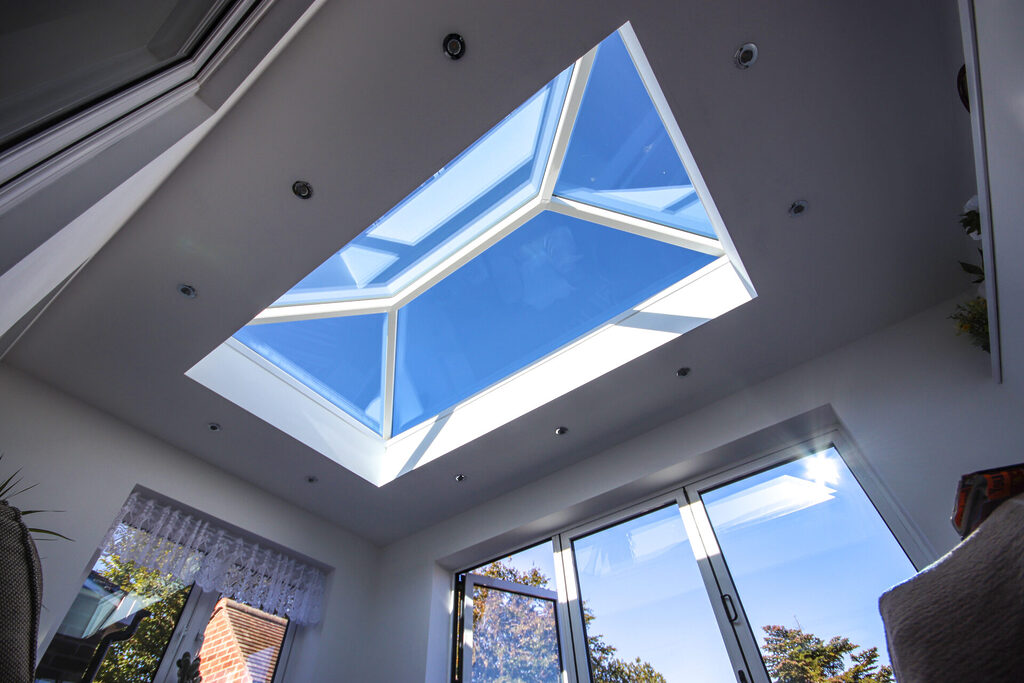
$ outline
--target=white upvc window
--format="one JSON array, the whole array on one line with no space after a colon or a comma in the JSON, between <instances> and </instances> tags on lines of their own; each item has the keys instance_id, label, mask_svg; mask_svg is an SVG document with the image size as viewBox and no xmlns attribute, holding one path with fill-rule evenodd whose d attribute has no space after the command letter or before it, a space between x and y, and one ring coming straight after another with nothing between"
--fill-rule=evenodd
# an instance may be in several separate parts
<instances>
[{"instance_id":1,"label":"white upvc window","mask_svg":"<svg viewBox=\"0 0 1024 683\"><path fill-rule=\"evenodd\" d=\"M853 654L883 678L889 662L877 601L881 594L936 558L842 431L834 430L770 455L723 463L723 468L645 501L563 531L532 547L455 575L455 620L451 679L461 683L497 680L513 671L533 671L538 681L565 682L619 680L625 672L640 680L734 680L743 683L766 683L780 679L779 662L802 649L846 638L837 665L843 670L854 665ZM532 602L506 598L516 592L536 596ZM555 600L549 619L540 599ZM559 644L553 656L549 644Z\"/></svg>"}]
</instances>

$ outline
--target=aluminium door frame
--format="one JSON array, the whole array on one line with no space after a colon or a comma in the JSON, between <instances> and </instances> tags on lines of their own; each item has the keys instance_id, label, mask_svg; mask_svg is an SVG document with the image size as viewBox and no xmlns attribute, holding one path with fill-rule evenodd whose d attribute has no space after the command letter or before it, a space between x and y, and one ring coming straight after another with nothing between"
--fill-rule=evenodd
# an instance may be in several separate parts
<instances>
[{"instance_id":1,"label":"aluminium door frame","mask_svg":"<svg viewBox=\"0 0 1024 683\"><path fill-rule=\"evenodd\" d=\"M719 547L715 533L702 498L703 493L741 480L781 465L831 449L836 451L914 568L918 571L937 558L933 551L878 475L840 428L835 427L813 437L766 455L751 458L686 484L683 488L699 536L708 553L705 562L717 578L729 587L736 600L735 608L738 614L745 615L740 598L726 560ZM744 629L737 620L737 636L742 644L755 679L770 680L752 627L743 616Z\"/></svg>"},{"instance_id":2,"label":"aluminium door frame","mask_svg":"<svg viewBox=\"0 0 1024 683\"><path fill-rule=\"evenodd\" d=\"M570 680L566 668L567 659L563 646L563 625L559 623L559 608L558 604L560 591L534 586L530 586L488 576L467 572L465 576L463 600L462 672L465 683L473 683L474 678L473 673L473 609L474 605L473 588L478 586L508 593L512 593L532 598L546 600L553 603L553 609L560 666L560 678L564 681Z\"/></svg>"},{"instance_id":3,"label":"aluminium door frame","mask_svg":"<svg viewBox=\"0 0 1024 683\"><path fill-rule=\"evenodd\" d=\"M768 683L767 675L759 676L756 668L749 667L735 624L745 622L745 617L740 611L733 619L729 616L726 605L729 600L739 609L734 587L721 585L709 564L699 556L706 555L701 538L696 532L682 486L668 492L566 530L556 536L556 544L562 551L555 556L565 576L568 594L577 598L568 602L571 629L579 681L592 681L578 577L574 560L573 541L648 514L674 505L680 517L703 582L705 590L735 676L739 683Z\"/></svg>"}]
</instances>

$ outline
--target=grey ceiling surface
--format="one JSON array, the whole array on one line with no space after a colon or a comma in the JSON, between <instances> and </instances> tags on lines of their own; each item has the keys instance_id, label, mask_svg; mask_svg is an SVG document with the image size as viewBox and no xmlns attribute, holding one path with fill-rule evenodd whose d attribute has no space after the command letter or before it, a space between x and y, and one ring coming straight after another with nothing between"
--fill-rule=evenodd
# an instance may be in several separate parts
<instances>
[{"instance_id":1,"label":"grey ceiling surface","mask_svg":"<svg viewBox=\"0 0 1024 683\"><path fill-rule=\"evenodd\" d=\"M6 357L12 365L379 544L392 541L573 463L599 450L809 359L961 291L967 285L955 265L964 248L954 218L972 190L969 119L955 96L954 76L962 60L953 2L620 2L328 1L207 138L54 302ZM631 21L758 292L757 300L379 489L183 376L186 370L565 67L627 20ZM439 50L442 35L460 31L469 45L464 60L450 61ZM735 47L751 39L760 46L760 60L746 72L733 67ZM315 185L314 199L299 202L289 188L298 177ZM797 219L786 214L790 201L808 199L811 210ZM178 282L195 283L200 296L188 301L174 291ZM553 427L570 425L570 435L556 440ZM673 373L682 364L695 369L685 380ZM212 419L225 427L215 435L204 428ZM451 480L456 471L468 475L461 486Z\"/></svg>"}]
</instances>

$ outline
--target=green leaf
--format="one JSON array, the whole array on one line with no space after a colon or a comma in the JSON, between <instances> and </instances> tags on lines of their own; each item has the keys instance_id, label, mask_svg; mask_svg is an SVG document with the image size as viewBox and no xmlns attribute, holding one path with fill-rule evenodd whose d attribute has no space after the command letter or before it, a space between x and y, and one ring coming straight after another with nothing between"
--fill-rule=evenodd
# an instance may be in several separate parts
<instances>
[{"instance_id":1,"label":"green leaf","mask_svg":"<svg viewBox=\"0 0 1024 683\"><path fill-rule=\"evenodd\" d=\"M20 479L16 481L12 484L12 480L21 472L20 468L7 478L0 486L0 497L5 497L8 491L16 486L20 483Z\"/></svg>"},{"instance_id":2,"label":"green leaf","mask_svg":"<svg viewBox=\"0 0 1024 683\"><path fill-rule=\"evenodd\" d=\"M49 535L61 538L62 539L70 541L74 540L64 535L54 531L38 528L28 528L28 531L35 533Z\"/></svg>"},{"instance_id":3,"label":"green leaf","mask_svg":"<svg viewBox=\"0 0 1024 683\"><path fill-rule=\"evenodd\" d=\"M39 484L37 483L26 487L14 493L8 495L8 497L12 498L36 487ZM20 483L20 479L17 481Z\"/></svg>"},{"instance_id":4,"label":"green leaf","mask_svg":"<svg viewBox=\"0 0 1024 683\"><path fill-rule=\"evenodd\" d=\"M963 270L969 274L983 276L985 271L980 267L973 264L966 263L961 261L960 264Z\"/></svg>"}]
</instances>

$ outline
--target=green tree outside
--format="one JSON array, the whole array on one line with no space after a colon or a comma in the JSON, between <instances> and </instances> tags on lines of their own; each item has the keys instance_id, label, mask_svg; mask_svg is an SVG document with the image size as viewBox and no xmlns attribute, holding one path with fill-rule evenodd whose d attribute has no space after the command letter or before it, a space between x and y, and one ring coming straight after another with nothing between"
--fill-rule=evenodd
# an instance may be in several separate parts
<instances>
[{"instance_id":1,"label":"green tree outside","mask_svg":"<svg viewBox=\"0 0 1024 683\"><path fill-rule=\"evenodd\" d=\"M473 597L474 673L483 680L499 683L536 683L559 680L558 643L554 616L550 602L478 587ZM640 659L626 661L615 657L616 648L605 641L603 635L588 633L594 616L584 603L584 619L587 626L593 683L666 683L666 679L651 664ZM535 567L524 572L498 561L479 571L483 575L523 585L549 587L549 579Z\"/></svg>"},{"instance_id":2,"label":"green tree outside","mask_svg":"<svg viewBox=\"0 0 1024 683\"><path fill-rule=\"evenodd\" d=\"M151 683L175 628L191 589L172 577L153 570L144 568L131 561L125 561L114 555L105 555L97 572L127 592L135 594L143 598L158 598L146 608L152 614L141 622L135 634L127 641L115 642L110 646L94 680L99 683Z\"/></svg>"},{"instance_id":3,"label":"green tree outside","mask_svg":"<svg viewBox=\"0 0 1024 683\"><path fill-rule=\"evenodd\" d=\"M893 672L890 666L878 664L879 655L877 646L859 650L859 646L850 642L848 638L836 636L826 642L813 634L805 633L799 628L791 629L776 624L762 627L766 634L763 659L770 675L775 683L893 683ZM846 667L849 654L850 666Z\"/></svg>"}]
</instances>

